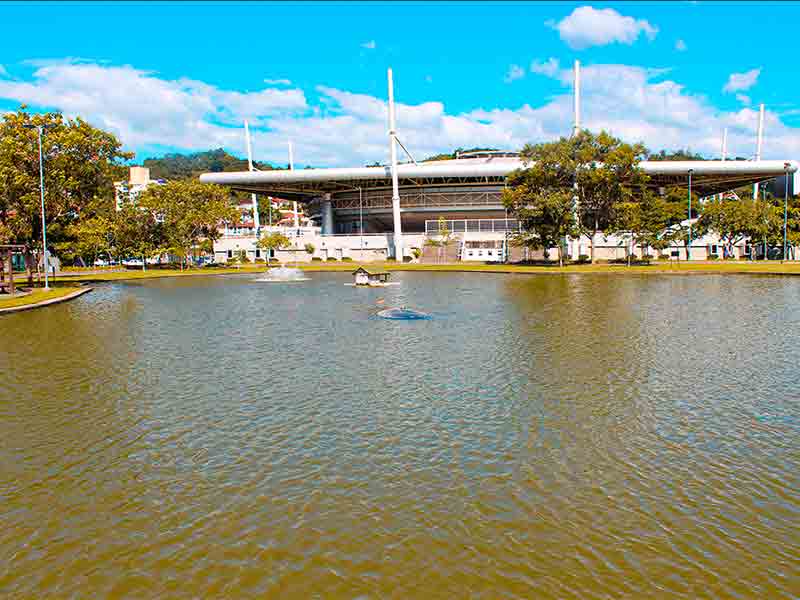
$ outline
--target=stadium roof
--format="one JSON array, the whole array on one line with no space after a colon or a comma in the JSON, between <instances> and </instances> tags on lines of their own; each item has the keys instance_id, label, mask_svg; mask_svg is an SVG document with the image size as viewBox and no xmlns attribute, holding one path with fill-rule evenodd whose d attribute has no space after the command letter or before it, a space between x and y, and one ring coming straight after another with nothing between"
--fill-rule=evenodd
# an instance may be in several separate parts
<instances>
[{"instance_id":1,"label":"stadium roof","mask_svg":"<svg viewBox=\"0 0 800 600\"><path fill-rule=\"evenodd\" d=\"M299 199L307 199L327 192L332 193L357 189L383 188L391 185L391 169L387 166L335 168L208 173L200 175L200 181L230 186L234 189ZM751 161L642 161L639 166L650 176L652 187L686 187L691 170L693 190L702 196L723 192L744 185L773 179L782 175L798 171L800 164L796 161L771 160ZM505 156L480 157L420 163L405 163L397 166L401 186L416 185L444 185L486 183L501 183L509 172L524 166L522 159Z\"/></svg>"}]
</instances>

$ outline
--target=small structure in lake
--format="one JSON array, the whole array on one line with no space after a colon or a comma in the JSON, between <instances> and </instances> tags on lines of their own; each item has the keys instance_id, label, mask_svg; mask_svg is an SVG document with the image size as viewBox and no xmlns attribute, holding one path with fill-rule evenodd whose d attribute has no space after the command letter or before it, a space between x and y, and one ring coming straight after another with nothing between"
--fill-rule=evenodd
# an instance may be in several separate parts
<instances>
[{"instance_id":1,"label":"small structure in lake","mask_svg":"<svg viewBox=\"0 0 800 600\"><path fill-rule=\"evenodd\" d=\"M363 267L359 267L353 274L355 278L354 284L357 286L383 286L387 284L390 274L387 272L371 272Z\"/></svg>"}]
</instances>

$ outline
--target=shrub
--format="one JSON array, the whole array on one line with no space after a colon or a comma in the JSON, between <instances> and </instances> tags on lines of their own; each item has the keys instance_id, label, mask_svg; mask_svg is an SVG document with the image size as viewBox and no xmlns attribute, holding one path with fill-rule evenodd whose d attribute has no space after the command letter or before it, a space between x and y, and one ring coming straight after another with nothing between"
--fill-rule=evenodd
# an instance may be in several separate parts
<instances>
[{"instance_id":1,"label":"shrub","mask_svg":"<svg viewBox=\"0 0 800 600\"><path fill-rule=\"evenodd\" d=\"M388 262L395 262L396 260L396 258L394 257L387 257L385 260Z\"/></svg>"},{"instance_id":2,"label":"shrub","mask_svg":"<svg viewBox=\"0 0 800 600\"><path fill-rule=\"evenodd\" d=\"M340 259L343 261L348 261L352 262L353 261L352 257L346 256L345 256Z\"/></svg>"},{"instance_id":3,"label":"shrub","mask_svg":"<svg viewBox=\"0 0 800 600\"><path fill-rule=\"evenodd\" d=\"M320 257L312 257L311 261L321 261L324 260Z\"/></svg>"},{"instance_id":4,"label":"shrub","mask_svg":"<svg viewBox=\"0 0 800 600\"><path fill-rule=\"evenodd\" d=\"M578 262L587 262L590 260L590 256L585 254L581 254L578 258Z\"/></svg>"},{"instance_id":5,"label":"shrub","mask_svg":"<svg viewBox=\"0 0 800 600\"><path fill-rule=\"evenodd\" d=\"M719 258L718 254L711 254L708 256L708 260L718 260Z\"/></svg>"},{"instance_id":6,"label":"shrub","mask_svg":"<svg viewBox=\"0 0 800 600\"><path fill-rule=\"evenodd\" d=\"M669 254L664 253L660 253L658 258L660 259L658 260L668 260L671 258Z\"/></svg>"},{"instance_id":7,"label":"shrub","mask_svg":"<svg viewBox=\"0 0 800 600\"><path fill-rule=\"evenodd\" d=\"M655 257L651 254L646 254L642 257L643 259L644 260L651 260Z\"/></svg>"},{"instance_id":8,"label":"shrub","mask_svg":"<svg viewBox=\"0 0 800 600\"><path fill-rule=\"evenodd\" d=\"M253 261L256 263L264 263L266 262L264 258L257 258Z\"/></svg>"},{"instance_id":9,"label":"shrub","mask_svg":"<svg viewBox=\"0 0 800 600\"><path fill-rule=\"evenodd\" d=\"M310 243L306 243L304 247L306 253L311 254L313 255L315 251L315 246Z\"/></svg>"},{"instance_id":10,"label":"shrub","mask_svg":"<svg viewBox=\"0 0 800 600\"><path fill-rule=\"evenodd\" d=\"M415 259L419 259L422 254L422 251L418 248L413 248L412 250L412 254Z\"/></svg>"},{"instance_id":11,"label":"shrub","mask_svg":"<svg viewBox=\"0 0 800 600\"><path fill-rule=\"evenodd\" d=\"M408 256L404 256L403 258L403 262L406 263L410 262L414 259L412 257Z\"/></svg>"},{"instance_id":12,"label":"shrub","mask_svg":"<svg viewBox=\"0 0 800 600\"><path fill-rule=\"evenodd\" d=\"M339 260L335 257L329 257L328 256L327 261L336 261Z\"/></svg>"}]
</instances>

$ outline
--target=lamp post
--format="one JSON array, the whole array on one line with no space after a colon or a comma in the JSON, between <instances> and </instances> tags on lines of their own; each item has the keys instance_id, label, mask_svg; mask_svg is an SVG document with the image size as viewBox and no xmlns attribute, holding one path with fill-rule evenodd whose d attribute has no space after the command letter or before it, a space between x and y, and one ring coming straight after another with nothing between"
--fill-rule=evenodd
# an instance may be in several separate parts
<instances>
[{"instance_id":1,"label":"lamp post","mask_svg":"<svg viewBox=\"0 0 800 600\"><path fill-rule=\"evenodd\" d=\"M39 160L40 182L41 215L42 229L43 253L43 264L45 275L45 290L49 289L49 280L48 276L49 266L49 254L47 248L44 190L42 140L43 130L53 128L54 124L46 124L40 125L26 124L22 127L29 129L37 129L38 135L38 150Z\"/></svg>"},{"instance_id":2,"label":"lamp post","mask_svg":"<svg viewBox=\"0 0 800 600\"><path fill-rule=\"evenodd\" d=\"M788 206L789 170L788 172L789 163L784 163L785 175L785 186L784 209L783 238L783 245L782 262L786 261L788 248L787 241Z\"/></svg>"}]
</instances>

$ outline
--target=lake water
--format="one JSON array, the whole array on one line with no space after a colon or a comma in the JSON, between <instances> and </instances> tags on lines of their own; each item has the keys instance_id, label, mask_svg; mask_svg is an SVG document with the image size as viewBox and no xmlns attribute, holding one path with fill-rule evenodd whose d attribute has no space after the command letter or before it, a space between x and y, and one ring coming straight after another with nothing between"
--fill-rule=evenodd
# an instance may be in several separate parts
<instances>
[{"instance_id":1,"label":"lake water","mask_svg":"<svg viewBox=\"0 0 800 600\"><path fill-rule=\"evenodd\" d=\"M255 283L253 275L179 278L102 285L74 302L0 318L0 594L4 597L319 598L797 598L800 593L800 278L721 276L504 275L396 273L397 287L370 289L347 287L350 275L316 272L310 281L293 284ZM374 317L378 309L403 304L433 314L430 321L387 321Z\"/></svg>"}]
</instances>

